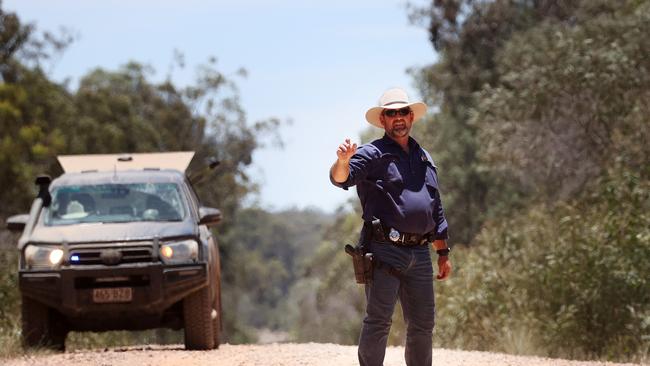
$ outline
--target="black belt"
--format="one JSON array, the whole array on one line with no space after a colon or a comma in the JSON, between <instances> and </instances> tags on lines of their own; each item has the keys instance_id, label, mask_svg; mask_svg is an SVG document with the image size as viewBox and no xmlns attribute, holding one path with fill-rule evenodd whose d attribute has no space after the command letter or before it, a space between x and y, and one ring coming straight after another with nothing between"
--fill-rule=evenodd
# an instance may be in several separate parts
<instances>
[{"instance_id":1,"label":"black belt","mask_svg":"<svg viewBox=\"0 0 650 366\"><path fill-rule=\"evenodd\" d=\"M382 223L376 220L373 224L372 236L375 241L388 243L400 246L412 246L425 245L429 243L431 238L430 233L424 234L420 234L401 232Z\"/></svg>"}]
</instances>

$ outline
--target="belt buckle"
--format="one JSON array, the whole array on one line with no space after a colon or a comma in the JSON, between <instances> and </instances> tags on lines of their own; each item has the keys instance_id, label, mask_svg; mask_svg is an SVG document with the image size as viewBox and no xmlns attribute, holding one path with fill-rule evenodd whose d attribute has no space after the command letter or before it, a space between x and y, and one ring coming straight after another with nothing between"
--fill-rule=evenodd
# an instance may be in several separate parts
<instances>
[{"instance_id":1,"label":"belt buckle","mask_svg":"<svg viewBox=\"0 0 650 366\"><path fill-rule=\"evenodd\" d=\"M389 238L392 242L396 243L399 241L400 237L401 236L399 232L393 228L391 228L389 234Z\"/></svg>"}]
</instances>

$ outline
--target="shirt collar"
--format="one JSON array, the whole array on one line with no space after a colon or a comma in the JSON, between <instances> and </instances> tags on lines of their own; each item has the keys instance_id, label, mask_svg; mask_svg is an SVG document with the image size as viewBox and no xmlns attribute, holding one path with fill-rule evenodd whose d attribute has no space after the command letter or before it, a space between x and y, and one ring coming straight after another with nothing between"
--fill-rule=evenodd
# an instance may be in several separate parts
<instances>
[{"instance_id":1,"label":"shirt collar","mask_svg":"<svg viewBox=\"0 0 650 366\"><path fill-rule=\"evenodd\" d=\"M381 138L383 139L385 144L398 148L401 151L403 151L402 147L395 141L386 134ZM413 151L418 149L419 145L415 140L413 137L409 136L408 145L409 143L409 154L415 152Z\"/></svg>"}]
</instances>

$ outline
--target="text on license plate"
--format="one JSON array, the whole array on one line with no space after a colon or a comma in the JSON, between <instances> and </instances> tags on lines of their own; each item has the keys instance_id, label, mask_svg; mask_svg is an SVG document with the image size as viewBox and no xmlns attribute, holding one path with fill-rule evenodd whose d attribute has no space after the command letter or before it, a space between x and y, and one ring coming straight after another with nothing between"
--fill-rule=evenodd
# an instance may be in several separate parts
<instances>
[{"instance_id":1,"label":"text on license plate","mask_svg":"<svg viewBox=\"0 0 650 366\"><path fill-rule=\"evenodd\" d=\"M132 301L133 292L131 287L123 287L121 288L99 288L93 289L93 302L98 303L115 303L128 302Z\"/></svg>"}]
</instances>

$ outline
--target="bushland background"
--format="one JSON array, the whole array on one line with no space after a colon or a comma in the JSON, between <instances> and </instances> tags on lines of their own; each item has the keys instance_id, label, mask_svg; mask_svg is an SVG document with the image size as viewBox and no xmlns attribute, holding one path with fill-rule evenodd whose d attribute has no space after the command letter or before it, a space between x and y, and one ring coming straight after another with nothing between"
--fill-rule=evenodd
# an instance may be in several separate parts
<instances>
[{"instance_id":1,"label":"bushland background","mask_svg":"<svg viewBox=\"0 0 650 366\"><path fill-rule=\"evenodd\" d=\"M424 101L434 109L412 133L429 150L440 169L443 197L452 230L454 274L450 280L436 284L438 314L434 342L437 347L485 350L571 358L647 362L650 348L650 0L512 0L508 1L434 0L427 7L411 6L403 16L429 29L431 46L440 54L436 62L409 71ZM149 66L133 61L116 70L96 69L83 76L76 88L52 81L43 67L74 41L64 33L55 34L21 22L20 15L4 11L0 5L0 225L10 215L26 212L36 192L32 182L37 173L61 174L55 156L65 154L197 150L192 168L198 168L212 155L223 162L217 173L197 187L205 204L222 208L226 220L216 229L222 250L225 341L233 344L273 340L356 343L364 306L363 290L354 283L349 259L342 250L344 243L356 242L360 209L353 200L330 214L315 209L270 211L242 202L258 188L244 170L252 161L252 153L275 134L276 118L250 124L239 104L236 82L222 74L211 60L197 67L196 83L180 88L170 80L153 83ZM15 235L0 230L0 348L7 355L20 353L20 301L17 289ZM71 333L69 347L93 347L130 344L180 342L181 333L169 331L143 332ZM404 322L397 310L389 342L394 345L403 344ZM369 141L378 131L367 130L361 141Z\"/></svg>"}]
</instances>

